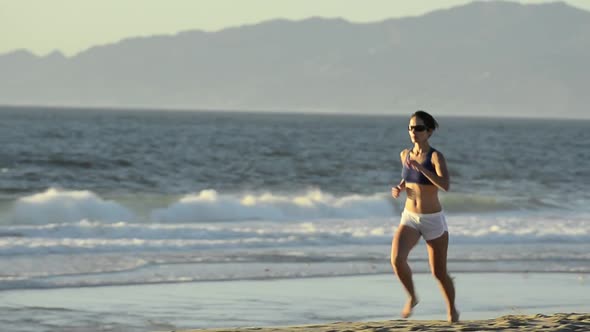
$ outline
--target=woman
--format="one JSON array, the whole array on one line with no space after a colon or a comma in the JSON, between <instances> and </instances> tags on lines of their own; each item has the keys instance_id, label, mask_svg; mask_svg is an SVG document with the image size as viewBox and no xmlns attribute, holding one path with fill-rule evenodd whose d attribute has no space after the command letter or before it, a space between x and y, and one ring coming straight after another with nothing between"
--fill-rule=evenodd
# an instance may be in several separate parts
<instances>
[{"instance_id":1,"label":"woman","mask_svg":"<svg viewBox=\"0 0 590 332\"><path fill-rule=\"evenodd\" d=\"M429 114L423 111L417 111L411 116L408 129L413 147L402 151L400 157L403 167L401 182L392 189L392 196L397 199L401 192L405 190L407 197L399 226L393 238L391 256L391 262L395 272L408 294L408 299L402 311L402 318L410 317L413 308L418 302L412 279L412 273L407 261L409 253L419 240L421 236L426 240L431 271L438 281L447 304L447 316L449 322L457 322L460 316L455 306L455 292L453 282L447 272L448 231L445 216L438 197L438 189L449 191L449 175L444 157L441 153L430 146L428 140L438 126L436 120Z\"/></svg>"}]
</instances>

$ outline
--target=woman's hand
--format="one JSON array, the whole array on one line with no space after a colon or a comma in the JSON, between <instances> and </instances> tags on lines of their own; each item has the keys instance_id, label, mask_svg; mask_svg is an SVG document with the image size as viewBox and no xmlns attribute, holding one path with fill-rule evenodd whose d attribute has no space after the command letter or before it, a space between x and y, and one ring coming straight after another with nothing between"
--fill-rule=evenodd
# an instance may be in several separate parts
<instances>
[{"instance_id":1,"label":"woman's hand","mask_svg":"<svg viewBox=\"0 0 590 332\"><path fill-rule=\"evenodd\" d=\"M405 189L405 183L402 183L396 186L397 187L392 187L391 191L392 197L397 199L402 191Z\"/></svg>"}]
</instances>

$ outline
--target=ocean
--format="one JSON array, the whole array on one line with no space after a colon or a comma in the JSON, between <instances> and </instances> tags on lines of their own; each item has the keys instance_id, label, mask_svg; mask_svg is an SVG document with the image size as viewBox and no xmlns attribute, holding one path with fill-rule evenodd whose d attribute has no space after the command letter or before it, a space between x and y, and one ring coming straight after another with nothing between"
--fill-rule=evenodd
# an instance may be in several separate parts
<instances>
[{"instance_id":1,"label":"ocean","mask_svg":"<svg viewBox=\"0 0 590 332\"><path fill-rule=\"evenodd\" d=\"M22 331L44 330L26 320L30 306L4 301L8 294L120 286L135 287L166 284L255 281L392 274L389 262L391 238L399 220L404 199L391 199L390 188L399 182L401 170L399 151L412 145L407 134L408 116L219 112L148 111L4 107L0 109L0 311L13 312L10 318L0 318L0 324L22 327ZM448 220L450 234L449 273L568 273L585 278L590 271L590 134L590 120L442 117L436 117L440 125L430 143L445 155L451 176L451 190L440 195ZM430 273L423 243L409 257L415 273Z\"/></svg>"}]
</instances>

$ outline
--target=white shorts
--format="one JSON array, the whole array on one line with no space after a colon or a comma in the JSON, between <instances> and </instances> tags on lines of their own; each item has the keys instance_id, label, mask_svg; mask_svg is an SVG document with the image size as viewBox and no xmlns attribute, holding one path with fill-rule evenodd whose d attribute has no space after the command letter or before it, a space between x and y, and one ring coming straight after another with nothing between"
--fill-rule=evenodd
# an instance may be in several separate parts
<instances>
[{"instance_id":1,"label":"white shorts","mask_svg":"<svg viewBox=\"0 0 590 332\"><path fill-rule=\"evenodd\" d=\"M427 241L435 239L443 235L445 231L448 231L446 220L446 218L443 211L430 214L420 214L404 210L401 216L400 225L408 226L417 230L423 237Z\"/></svg>"}]
</instances>

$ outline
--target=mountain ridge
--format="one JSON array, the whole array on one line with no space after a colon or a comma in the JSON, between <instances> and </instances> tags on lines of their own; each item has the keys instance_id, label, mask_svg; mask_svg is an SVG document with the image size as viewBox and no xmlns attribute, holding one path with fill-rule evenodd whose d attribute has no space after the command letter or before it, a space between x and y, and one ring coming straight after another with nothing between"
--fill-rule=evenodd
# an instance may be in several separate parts
<instances>
[{"instance_id":1,"label":"mountain ridge","mask_svg":"<svg viewBox=\"0 0 590 332\"><path fill-rule=\"evenodd\" d=\"M95 46L68 58L57 51L41 58L21 49L0 55L0 70L7 74L0 77L0 104L17 105L172 108L185 109L320 110L350 112L379 112L406 113L417 108L440 109L443 113L461 115L476 113L502 115L518 111L533 115L587 116L586 108L590 101L584 86L590 86L590 69L585 65L590 56L590 13L562 3L526 5L503 1L497 2L475 2L418 16L392 19L368 23L352 23L340 18L312 18L296 21L278 19L211 32L199 30L183 31L173 35L128 38L112 44Z\"/></svg>"}]
</instances>

